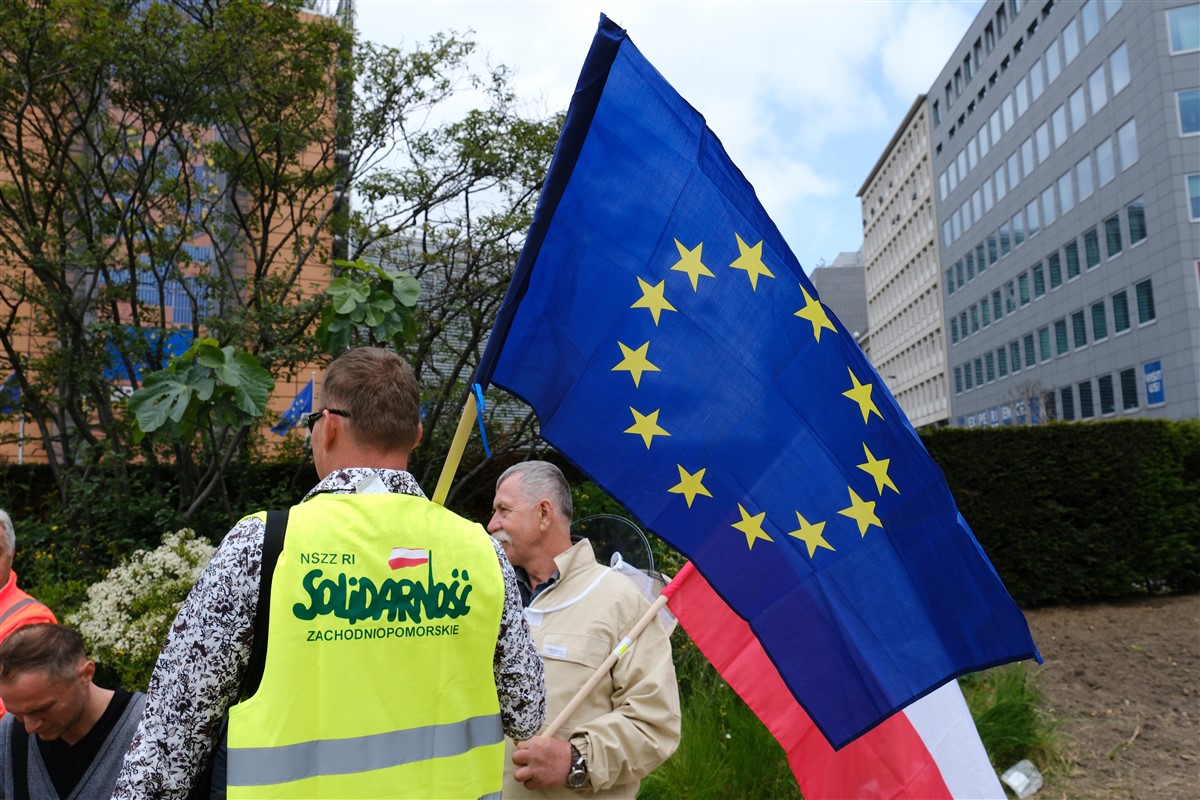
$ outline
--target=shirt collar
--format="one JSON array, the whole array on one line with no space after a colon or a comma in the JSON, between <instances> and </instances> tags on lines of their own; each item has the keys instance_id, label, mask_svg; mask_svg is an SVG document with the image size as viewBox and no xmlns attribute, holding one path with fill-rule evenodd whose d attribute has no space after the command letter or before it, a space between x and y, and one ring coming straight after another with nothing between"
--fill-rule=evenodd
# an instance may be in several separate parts
<instances>
[{"instance_id":1,"label":"shirt collar","mask_svg":"<svg viewBox=\"0 0 1200 800\"><path fill-rule=\"evenodd\" d=\"M377 492L383 491L394 493L425 497L424 493L414 477L408 471L377 468L351 467L333 471L319 482L304 498L305 501L320 493L347 494Z\"/></svg>"}]
</instances>

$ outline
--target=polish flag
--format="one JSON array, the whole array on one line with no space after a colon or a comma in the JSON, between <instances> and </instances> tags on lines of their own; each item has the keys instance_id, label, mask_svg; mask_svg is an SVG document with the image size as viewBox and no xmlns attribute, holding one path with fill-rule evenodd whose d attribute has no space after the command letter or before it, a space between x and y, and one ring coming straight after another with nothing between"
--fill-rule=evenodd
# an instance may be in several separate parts
<instances>
[{"instance_id":1,"label":"polish flag","mask_svg":"<svg viewBox=\"0 0 1200 800\"><path fill-rule=\"evenodd\" d=\"M783 747L803 795L811 800L834 798L880 798L916 800L1003 800L1005 793L988 758L956 680L951 681L898 712L836 752L791 693L747 623L733 612L689 562L663 591L677 620L712 664L768 728Z\"/></svg>"},{"instance_id":2,"label":"polish flag","mask_svg":"<svg viewBox=\"0 0 1200 800\"><path fill-rule=\"evenodd\" d=\"M388 561L389 565L393 570L407 567L418 566L427 563L429 559L429 554L427 550L421 549L411 549L398 547L393 549Z\"/></svg>"}]
</instances>

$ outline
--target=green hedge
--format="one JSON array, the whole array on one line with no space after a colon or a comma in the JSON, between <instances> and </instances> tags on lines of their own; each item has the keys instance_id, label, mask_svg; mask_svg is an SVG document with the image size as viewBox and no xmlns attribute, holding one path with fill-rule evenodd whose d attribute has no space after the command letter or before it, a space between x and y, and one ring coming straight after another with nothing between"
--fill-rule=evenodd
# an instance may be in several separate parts
<instances>
[{"instance_id":1,"label":"green hedge","mask_svg":"<svg viewBox=\"0 0 1200 800\"><path fill-rule=\"evenodd\" d=\"M1141 420L1099 423L965 429L941 429L922 436L934 460L942 466L957 504L1016 601L1023 607L1117 599L1151 592L1200 590L1200 421Z\"/></svg>"}]
</instances>

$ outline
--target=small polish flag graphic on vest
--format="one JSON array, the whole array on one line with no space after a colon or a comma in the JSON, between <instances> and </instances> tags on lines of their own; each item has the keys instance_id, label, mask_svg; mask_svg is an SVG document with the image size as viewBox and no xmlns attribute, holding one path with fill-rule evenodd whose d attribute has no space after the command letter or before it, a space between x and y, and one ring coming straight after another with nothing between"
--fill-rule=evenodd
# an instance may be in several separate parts
<instances>
[{"instance_id":1,"label":"small polish flag graphic on vest","mask_svg":"<svg viewBox=\"0 0 1200 800\"><path fill-rule=\"evenodd\" d=\"M397 547L392 550L388 563L392 569L396 569L421 565L427 563L429 559L429 554L427 550L421 549L412 549Z\"/></svg>"}]
</instances>

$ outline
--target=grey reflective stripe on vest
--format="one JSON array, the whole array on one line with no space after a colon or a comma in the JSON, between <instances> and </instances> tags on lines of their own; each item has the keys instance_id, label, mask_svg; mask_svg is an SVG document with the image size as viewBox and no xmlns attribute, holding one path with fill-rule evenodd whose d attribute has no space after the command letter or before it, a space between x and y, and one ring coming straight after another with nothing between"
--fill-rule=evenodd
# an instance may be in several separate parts
<instances>
[{"instance_id":1,"label":"grey reflective stripe on vest","mask_svg":"<svg viewBox=\"0 0 1200 800\"><path fill-rule=\"evenodd\" d=\"M20 609L31 604L43 605L38 601L30 596L21 600L16 603L5 612L0 618L0 623L2 623Z\"/></svg>"},{"instance_id":2,"label":"grey reflective stripe on vest","mask_svg":"<svg viewBox=\"0 0 1200 800\"><path fill-rule=\"evenodd\" d=\"M362 773L437 758L461 755L477 747L499 744L504 740L499 714L474 717L458 722L344 739L318 740L274 747L228 748L228 781L230 786L260 786L289 782L317 776Z\"/></svg>"}]
</instances>

